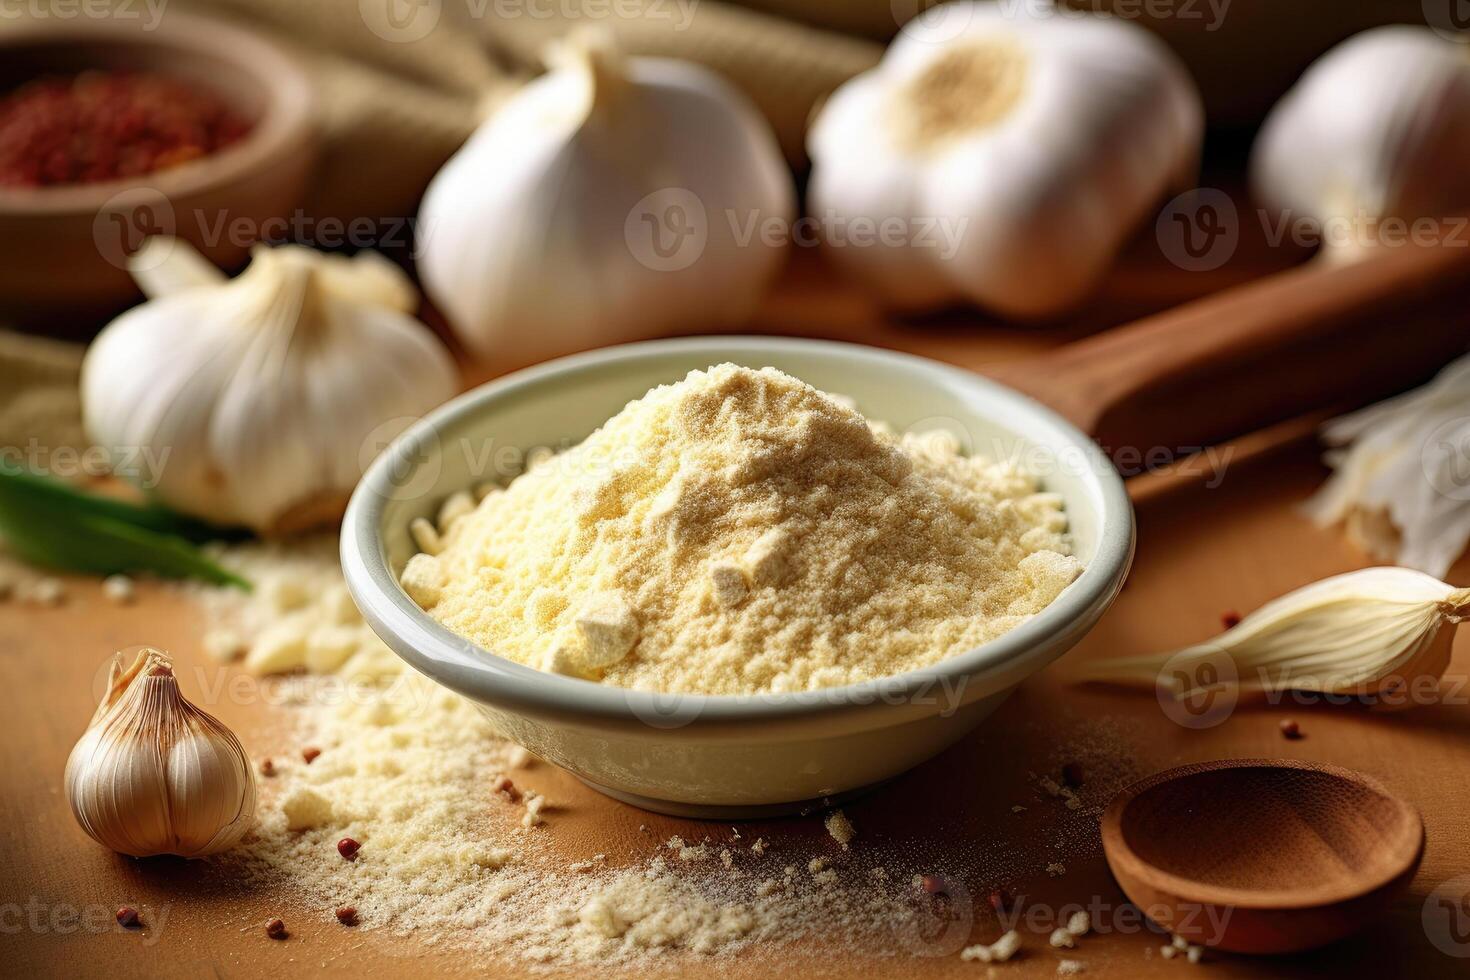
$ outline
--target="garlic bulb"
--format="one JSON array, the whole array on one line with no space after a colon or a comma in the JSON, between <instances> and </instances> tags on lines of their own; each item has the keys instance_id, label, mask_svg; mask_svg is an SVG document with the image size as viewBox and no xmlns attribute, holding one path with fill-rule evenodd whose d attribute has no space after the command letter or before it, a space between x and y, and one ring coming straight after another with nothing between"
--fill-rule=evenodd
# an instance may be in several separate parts
<instances>
[{"instance_id":1,"label":"garlic bulb","mask_svg":"<svg viewBox=\"0 0 1470 980\"><path fill-rule=\"evenodd\" d=\"M77 821L89 836L111 849L135 857L169 854L192 858L224 851L238 842L252 825L257 792L248 759L237 738L221 723L183 698L167 657L156 650L144 649L126 669L121 654L113 661L108 689L89 727L70 754L65 771L65 791Z\"/></svg>"},{"instance_id":2,"label":"garlic bulb","mask_svg":"<svg viewBox=\"0 0 1470 980\"><path fill-rule=\"evenodd\" d=\"M1470 62L1465 48L1424 27L1390 26L1363 32L1337 46L1314 64L1270 113L1252 150L1252 189L1263 202L1292 220L1310 219L1335 257L1353 257L1388 234L1385 219L1405 221L1446 216L1470 204Z\"/></svg>"},{"instance_id":3,"label":"garlic bulb","mask_svg":"<svg viewBox=\"0 0 1470 980\"><path fill-rule=\"evenodd\" d=\"M1178 700L1200 693L1205 677L1245 691L1301 691L1362 696L1392 692L1420 677L1439 678L1449 663L1454 626L1470 615L1470 589L1456 588L1418 571L1393 567L1378 567L1342 574L1311 584L1271 601L1213 640L1168 654L1112 659L1092 664L1086 679L1168 689Z\"/></svg>"},{"instance_id":4,"label":"garlic bulb","mask_svg":"<svg viewBox=\"0 0 1470 980\"><path fill-rule=\"evenodd\" d=\"M222 525L245 525L263 533L287 533L336 519L369 459L410 421L456 393L456 368L441 342L404 311L415 304L403 274L380 257L330 258L303 247L256 248L249 268L234 280L225 280L180 241L157 240L135 257L140 283L157 297L119 317L103 330L85 356L81 383L85 425L94 442L112 449L115 462L146 470L136 476L167 505Z\"/></svg>"},{"instance_id":5,"label":"garlic bulb","mask_svg":"<svg viewBox=\"0 0 1470 980\"><path fill-rule=\"evenodd\" d=\"M604 45L578 37L553 56L551 72L525 86L480 128L429 184L419 222L420 273L427 292L466 344L478 352L534 357L638 335L686 329L708 332L738 325L750 315L782 258L794 215L794 186L768 125L740 94L708 70L682 61L621 57Z\"/></svg>"},{"instance_id":6,"label":"garlic bulb","mask_svg":"<svg viewBox=\"0 0 1470 980\"><path fill-rule=\"evenodd\" d=\"M1185 70L1160 42L1142 29L1122 21L1022 3L946 3L908 23L879 66L839 87L816 118L808 139L813 166L809 209L833 239L850 229L849 242L832 241L831 256L894 307L919 310L966 300L1011 317L1045 316L1075 306L1096 284L1125 241L1170 186L1187 184L1196 166L1202 131L1201 101ZM888 232L859 245L855 232L863 225Z\"/></svg>"},{"instance_id":7,"label":"garlic bulb","mask_svg":"<svg viewBox=\"0 0 1470 980\"><path fill-rule=\"evenodd\" d=\"M1470 358L1469 354L1447 365L1430 383L1414 391L1329 422L1322 431L1323 440L1336 448L1326 456L1335 473L1305 507L1321 526L1343 523L1351 540L1376 560L1390 561L1442 577L1470 543L1470 481L1464 467L1470 456Z\"/></svg>"}]
</instances>

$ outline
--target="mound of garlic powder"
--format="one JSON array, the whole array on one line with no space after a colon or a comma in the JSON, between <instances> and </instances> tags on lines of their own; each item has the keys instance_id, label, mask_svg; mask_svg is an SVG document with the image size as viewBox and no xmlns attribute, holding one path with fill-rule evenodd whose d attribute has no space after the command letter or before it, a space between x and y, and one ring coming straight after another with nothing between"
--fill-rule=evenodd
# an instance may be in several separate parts
<instances>
[{"instance_id":1,"label":"mound of garlic powder","mask_svg":"<svg viewBox=\"0 0 1470 980\"><path fill-rule=\"evenodd\" d=\"M895 437L831 396L774 369L755 370L724 364L652 391L630 404L580 445L543 461L447 523L405 567L401 579L408 593L446 627L498 654L538 668L643 690L714 694L797 691L843 685L932 665L1017 627L1049 604L1082 570L1069 551L1060 499L1011 466L961 455L957 439L943 432Z\"/></svg>"}]
</instances>

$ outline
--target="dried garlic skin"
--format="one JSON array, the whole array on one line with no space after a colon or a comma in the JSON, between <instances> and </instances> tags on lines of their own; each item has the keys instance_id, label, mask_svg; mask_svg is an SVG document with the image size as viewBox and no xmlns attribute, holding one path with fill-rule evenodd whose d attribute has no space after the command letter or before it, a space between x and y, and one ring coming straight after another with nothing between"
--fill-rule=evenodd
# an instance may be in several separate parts
<instances>
[{"instance_id":1,"label":"dried garlic skin","mask_svg":"<svg viewBox=\"0 0 1470 980\"><path fill-rule=\"evenodd\" d=\"M222 723L184 699L167 658L156 650L144 649L130 666L123 668L121 655L113 662L108 692L68 760L63 784L75 818L89 836L115 851L135 857L170 854L191 858L222 852L237 844L252 825L256 801L254 776L242 745Z\"/></svg>"},{"instance_id":2,"label":"dried garlic skin","mask_svg":"<svg viewBox=\"0 0 1470 980\"><path fill-rule=\"evenodd\" d=\"M1351 541L1377 561L1389 561L1437 576L1445 575L1470 542L1470 488L1464 473L1465 447L1470 445L1470 356L1462 356L1442 369L1433 380L1418 389L1327 422L1321 436L1331 448L1325 459L1335 472L1304 508L1321 527L1342 524Z\"/></svg>"},{"instance_id":3,"label":"dried garlic skin","mask_svg":"<svg viewBox=\"0 0 1470 980\"><path fill-rule=\"evenodd\" d=\"M1470 613L1470 589L1456 588L1421 572L1397 567L1378 567L1351 572L1316 582L1269 602L1211 641L1164 654L1106 660L1090 666L1085 679L1136 686L1161 687L1179 700L1200 693L1202 672L1189 669L1192 664L1218 663L1225 656L1233 666L1233 685L1243 691L1306 691L1330 694L1371 695L1394 689L1419 677L1439 677L1446 667L1455 626Z\"/></svg>"}]
</instances>

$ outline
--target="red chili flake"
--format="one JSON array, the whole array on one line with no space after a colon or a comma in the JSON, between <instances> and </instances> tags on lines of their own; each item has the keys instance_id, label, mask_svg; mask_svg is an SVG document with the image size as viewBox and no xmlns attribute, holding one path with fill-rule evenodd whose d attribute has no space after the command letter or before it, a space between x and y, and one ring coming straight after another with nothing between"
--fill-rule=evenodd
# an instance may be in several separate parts
<instances>
[{"instance_id":1,"label":"red chili flake","mask_svg":"<svg viewBox=\"0 0 1470 980\"><path fill-rule=\"evenodd\" d=\"M321 755L321 749L314 747L308 747L302 750L302 756L306 764L311 764L315 759Z\"/></svg>"},{"instance_id":2,"label":"red chili flake","mask_svg":"<svg viewBox=\"0 0 1470 980\"><path fill-rule=\"evenodd\" d=\"M999 913L1003 912L1011 906L1013 899L1008 890L1002 888L991 891L988 896L988 901L993 910Z\"/></svg>"},{"instance_id":3,"label":"red chili flake","mask_svg":"<svg viewBox=\"0 0 1470 980\"><path fill-rule=\"evenodd\" d=\"M142 924L137 910L129 906L123 906L118 909L116 913L116 919L120 926L131 929L140 928Z\"/></svg>"},{"instance_id":4,"label":"red chili flake","mask_svg":"<svg viewBox=\"0 0 1470 980\"><path fill-rule=\"evenodd\" d=\"M521 794L509 777L502 774L496 777L492 783L492 791L502 793L512 802L516 802L520 800Z\"/></svg>"},{"instance_id":5,"label":"red chili flake","mask_svg":"<svg viewBox=\"0 0 1470 980\"><path fill-rule=\"evenodd\" d=\"M158 73L123 71L88 71L73 75L40 77L0 96L0 185L34 187L114 180L156 172L216 153L246 136L252 124L208 89Z\"/></svg>"},{"instance_id":6,"label":"red chili flake","mask_svg":"<svg viewBox=\"0 0 1470 980\"><path fill-rule=\"evenodd\" d=\"M1287 740L1298 740L1304 737L1296 720L1287 719L1280 722L1279 727L1282 734Z\"/></svg>"},{"instance_id":7,"label":"red chili flake","mask_svg":"<svg viewBox=\"0 0 1470 980\"><path fill-rule=\"evenodd\" d=\"M289 934L282 919L276 918L267 922L265 926L265 932L268 937L274 940L283 940L287 938Z\"/></svg>"},{"instance_id":8,"label":"red chili flake","mask_svg":"<svg viewBox=\"0 0 1470 980\"><path fill-rule=\"evenodd\" d=\"M343 858L350 861L354 859L361 846L355 839L349 837L345 837L337 842L337 849Z\"/></svg>"},{"instance_id":9,"label":"red chili flake","mask_svg":"<svg viewBox=\"0 0 1470 980\"><path fill-rule=\"evenodd\" d=\"M921 877L920 887L924 892L933 895L940 895L948 893L945 883L941 877L936 875L925 875Z\"/></svg>"},{"instance_id":10,"label":"red chili flake","mask_svg":"<svg viewBox=\"0 0 1470 980\"><path fill-rule=\"evenodd\" d=\"M1075 762L1066 763L1062 768L1061 773L1064 784L1075 789L1082 786L1084 779L1084 771L1081 765Z\"/></svg>"},{"instance_id":11,"label":"red chili flake","mask_svg":"<svg viewBox=\"0 0 1470 980\"><path fill-rule=\"evenodd\" d=\"M345 926L355 926L358 922L357 913L354 907L341 907L336 910L335 915L339 922Z\"/></svg>"},{"instance_id":12,"label":"red chili flake","mask_svg":"<svg viewBox=\"0 0 1470 980\"><path fill-rule=\"evenodd\" d=\"M1234 610L1227 610L1221 614L1221 622L1224 629L1228 630L1233 628L1241 622L1242 618L1241 614Z\"/></svg>"},{"instance_id":13,"label":"red chili flake","mask_svg":"<svg viewBox=\"0 0 1470 980\"><path fill-rule=\"evenodd\" d=\"M276 768L271 758L265 758L260 762L259 769L260 773L266 777L273 777L276 773Z\"/></svg>"}]
</instances>

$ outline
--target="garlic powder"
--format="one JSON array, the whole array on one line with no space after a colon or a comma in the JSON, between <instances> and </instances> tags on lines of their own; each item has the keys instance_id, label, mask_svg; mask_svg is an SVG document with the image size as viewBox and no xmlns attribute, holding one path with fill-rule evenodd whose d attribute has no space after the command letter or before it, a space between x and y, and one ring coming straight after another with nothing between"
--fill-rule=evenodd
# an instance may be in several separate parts
<instances>
[{"instance_id":1,"label":"garlic powder","mask_svg":"<svg viewBox=\"0 0 1470 980\"><path fill-rule=\"evenodd\" d=\"M436 620L487 649L524 664L638 689L714 694L798 691L842 685L926 667L1006 633L1046 607L1082 570L1069 550L1061 501L1009 464L960 455L958 439L941 434L895 436L829 396L779 371L724 364L648 392L567 453L545 460L456 519L408 568L407 581Z\"/></svg>"}]
</instances>

